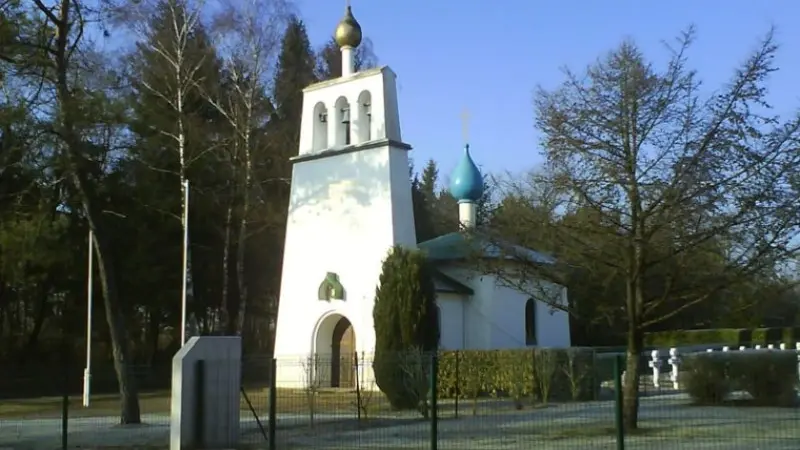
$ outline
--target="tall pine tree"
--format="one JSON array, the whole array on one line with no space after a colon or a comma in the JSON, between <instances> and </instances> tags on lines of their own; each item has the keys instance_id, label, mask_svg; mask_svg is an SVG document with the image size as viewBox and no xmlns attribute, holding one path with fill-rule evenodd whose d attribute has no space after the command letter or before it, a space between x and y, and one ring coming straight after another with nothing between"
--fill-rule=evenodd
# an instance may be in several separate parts
<instances>
[{"instance_id":1,"label":"tall pine tree","mask_svg":"<svg viewBox=\"0 0 800 450\"><path fill-rule=\"evenodd\" d=\"M314 71L316 62L310 43L305 25L302 20L294 16L290 19L283 36L276 73L272 98L276 110L273 125L276 121L291 127L296 135L293 141L298 141L303 97L302 92L304 88L317 81Z\"/></svg>"},{"instance_id":2,"label":"tall pine tree","mask_svg":"<svg viewBox=\"0 0 800 450\"><path fill-rule=\"evenodd\" d=\"M418 174L414 172L413 163L409 162L409 173L411 181L412 197L412 203L415 225L415 231L417 243L423 242L435 237L435 231L432 219L431 212L432 203L428 201L422 187L422 183Z\"/></svg>"},{"instance_id":3,"label":"tall pine tree","mask_svg":"<svg viewBox=\"0 0 800 450\"><path fill-rule=\"evenodd\" d=\"M319 80L326 80L340 77L342 73L342 58L341 51L332 37L317 53L316 73ZM373 50L371 41L366 37L354 52L354 68L356 72L377 66L377 58Z\"/></svg>"},{"instance_id":4,"label":"tall pine tree","mask_svg":"<svg viewBox=\"0 0 800 450\"><path fill-rule=\"evenodd\" d=\"M274 317L277 310L287 215L290 189L291 169L290 158L298 153L303 97L302 90L317 81L314 71L316 61L304 24L298 17L290 17L281 42L281 47L271 95L274 110L266 127L268 142L266 146L267 155L261 155L262 165L260 187L269 204L268 211L272 218L270 227L252 239L253 250L249 259L254 261L252 274L247 277L262 286L262 291L267 298L269 313ZM268 346L272 345L275 336L270 336Z\"/></svg>"}]
</instances>

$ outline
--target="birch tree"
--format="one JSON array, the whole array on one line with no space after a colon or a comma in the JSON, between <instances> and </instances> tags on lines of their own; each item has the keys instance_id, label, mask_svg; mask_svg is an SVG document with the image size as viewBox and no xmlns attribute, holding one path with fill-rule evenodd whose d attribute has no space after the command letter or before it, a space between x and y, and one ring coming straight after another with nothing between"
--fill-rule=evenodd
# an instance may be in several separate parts
<instances>
[{"instance_id":1,"label":"birch tree","mask_svg":"<svg viewBox=\"0 0 800 450\"><path fill-rule=\"evenodd\" d=\"M264 135L264 129L272 108L266 92L280 45L281 34L286 21L287 5L281 0L247 0L239 1L227 0L219 4L220 9L214 20L213 28L218 40L215 44L222 57L223 70L227 78L221 90L205 93L209 101L229 124L232 134L222 155L224 161L230 168L231 179L230 198L226 200L223 261L224 283L225 289L222 300L225 326L229 333L242 334L249 295L245 272L246 252L251 231L253 197L256 190L254 183L254 154L265 154L269 136ZM235 249L234 256L235 274L238 297L235 307L231 307L227 285L231 255L231 249ZM286 178L274 180L259 180L259 182L272 181L289 184Z\"/></svg>"},{"instance_id":2,"label":"birch tree","mask_svg":"<svg viewBox=\"0 0 800 450\"><path fill-rule=\"evenodd\" d=\"M189 208L193 201L186 205L189 183L189 167L210 148L192 152L187 145L189 128L189 116L196 113L199 105L190 98L198 95L198 86L205 82L207 73L216 65L215 56L203 31L200 19L204 4L202 0L194 2L183 0L160 0L156 2L136 2L127 6L126 23L133 28L142 39L138 44L133 63L135 68L134 89L154 96L173 112L173 122L153 124L160 127L157 131L173 143L171 147L178 159L176 187L180 192L180 212L172 215L179 219L185 236L189 233ZM183 297L196 300L192 287L192 254L188 238L184 245L182 266L183 278L182 285ZM212 317L204 328L213 327L218 320ZM169 167L149 167L154 170L172 172ZM187 316L187 321L191 323L197 319ZM201 306L195 305L195 311Z\"/></svg>"}]
</instances>

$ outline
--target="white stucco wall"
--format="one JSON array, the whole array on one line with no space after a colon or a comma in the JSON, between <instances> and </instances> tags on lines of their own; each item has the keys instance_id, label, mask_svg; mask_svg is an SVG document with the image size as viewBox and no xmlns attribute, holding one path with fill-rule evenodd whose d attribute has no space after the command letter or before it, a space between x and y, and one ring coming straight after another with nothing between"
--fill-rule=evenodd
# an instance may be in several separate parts
<instances>
[{"instance_id":1,"label":"white stucco wall","mask_svg":"<svg viewBox=\"0 0 800 450\"><path fill-rule=\"evenodd\" d=\"M360 72L348 77L334 79L312 85L304 90L303 107L299 151L300 155L317 152L324 149L337 147L336 143L340 138L341 125L338 119L339 107L343 104L340 99L344 98L350 107L350 117L352 125L351 142L356 145L362 142L362 127L369 127L370 140L388 139L401 142L399 113L396 88L396 75L389 67L385 66ZM321 150L315 142L315 134L319 135L319 117L320 107L328 113L324 132L327 143ZM363 104L365 100L369 103L370 117L366 116Z\"/></svg>"},{"instance_id":2,"label":"white stucco wall","mask_svg":"<svg viewBox=\"0 0 800 450\"><path fill-rule=\"evenodd\" d=\"M466 310L465 306L468 301L468 297L462 294L448 293L439 293L437 296L437 304L440 309L441 333L439 345L442 350L460 350L465 348L466 338L464 324L464 314Z\"/></svg>"},{"instance_id":3,"label":"white stucco wall","mask_svg":"<svg viewBox=\"0 0 800 450\"><path fill-rule=\"evenodd\" d=\"M301 129L300 156L317 158L296 161L293 168L276 333L275 352L278 363L278 384L285 387L300 386L305 382L304 368L309 354L330 354L330 335L321 340L316 339L318 329L325 328L325 335L340 317L346 317L353 325L357 352L373 353L375 338L372 315L375 291L379 278L382 263L392 245L416 246L416 241L410 182L408 175L408 149L401 144L394 73L386 67L311 86L304 91L304 107ZM313 148L315 128L315 105L323 101L329 109L328 124L333 127L334 117L330 109L342 96L350 101L353 145L323 154ZM320 301L317 289L328 271L336 273L345 290L345 300ZM356 103L365 90L371 93L372 132L369 142L360 142L358 127L364 123Z\"/></svg>"},{"instance_id":4,"label":"white stucco wall","mask_svg":"<svg viewBox=\"0 0 800 450\"><path fill-rule=\"evenodd\" d=\"M461 315L464 332L461 349L490 349L491 345L489 329L485 326L491 314L491 305L485 300L492 298L493 285L491 276L476 276L475 272L458 264L439 267L440 271L474 290L474 294L463 299Z\"/></svg>"},{"instance_id":5,"label":"white stucco wall","mask_svg":"<svg viewBox=\"0 0 800 450\"><path fill-rule=\"evenodd\" d=\"M537 311L536 315L537 319L537 344L542 347L563 348L571 347L570 325L569 315L566 311L554 308L546 303L539 301L537 304ZM562 305L566 305L568 293L566 287L551 283L546 283L546 288L550 293L547 298L552 298L559 297Z\"/></svg>"},{"instance_id":6,"label":"white stucco wall","mask_svg":"<svg viewBox=\"0 0 800 450\"><path fill-rule=\"evenodd\" d=\"M526 315L526 302L531 298L530 294L515 289L498 282L495 287L495 298L493 310L494 322L494 331L492 335L492 348L517 348L526 346L525 331ZM545 301L537 300L535 316L536 346L558 348L565 348L570 346L570 338L569 317L566 312L552 308ZM545 290L549 293L548 297L566 295L566 289L561 286L550 283L542 282ZM530 293L535 293L539 290L529 289Z\"/></svg>"},{"instance_id":7,"label":"white stucco wall","mask_svg":"<svg viewBox=\"0 0 800 450\"><path fill-rule=\"evenodd\" d=\"M521 348L526 346L525 332L525 304L527 300L527 296L513 289L500 285L495 285L492 312L492 323L491 344L492 348L508 349L517 348Z\"/></svg>"},{"instance_id":8,"label":"white stucco wall","mask_svg":"<svg viewBox=\"0 0 800 450\"><path fill-rule=\"evenodd\" d=\"M442 319L442 347L449 349L509 349L526 347L525 330L525 307L530 295L508 286L491 275L480 275L460 265L452 265L438 268L444 273L460 281L474 290L474 296L460 296L452 294L439 294L438 301L443 313L448 316ZM536 301L536 329L537 345L543 347L564 348L570 346L569 316L565 311L552 309L546 302ZM550 283L542 283L549 299L556 295L566 303L566 289L561 286ZM526 289L526 291L534 293L539 289Z\"/></svg>"}]
</instances>

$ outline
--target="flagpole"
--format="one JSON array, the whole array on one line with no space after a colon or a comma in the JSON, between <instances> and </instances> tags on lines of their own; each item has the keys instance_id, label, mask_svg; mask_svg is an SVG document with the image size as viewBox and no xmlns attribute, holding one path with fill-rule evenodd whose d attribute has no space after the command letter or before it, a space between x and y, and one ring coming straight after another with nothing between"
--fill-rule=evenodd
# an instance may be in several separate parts
<instances>
[{"instance_id":1,"label":"flagpole","mask_svg":"<svg viewBox=\"0 0 800 450\"><path fill-rule=\"evenodd\" d=\"M182 277L181 312L181 346L186 342L187 307L188 250L188 246L189 242L188 237L189 189L189 181L184 179L183 220L183 254Z\"/></svg>"},{"instance_id":2,"label":"flagpole","mask_svg":"<svg viewBox=\"0 0 800 450\"><path fill-rule=\"evenodd\" d=\"M88 233L88 260L87 283L87 313L86 336L86 363L84 372L83 389L83 407L89 407L90 403L91 379L92 323L93 297L93 254L94 250L93 235L91 227Z\"/></svg>"}]
</instances>

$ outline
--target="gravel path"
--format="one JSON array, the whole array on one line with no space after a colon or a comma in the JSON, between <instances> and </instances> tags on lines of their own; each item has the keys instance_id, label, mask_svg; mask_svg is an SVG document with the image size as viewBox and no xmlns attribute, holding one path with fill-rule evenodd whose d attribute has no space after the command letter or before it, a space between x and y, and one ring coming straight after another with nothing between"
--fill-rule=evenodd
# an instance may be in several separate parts
<instances>
[{"instance_id":1,"label":"gravel path","mask_svg":"<svg viewBox=\"0 0 800 450\"><path fill-rule=\"evenodd\" d=\"M800 450L800 410L771 408L691 407L683 394L643 397L640 410L641 435L626 437L626 449L769 450ZM466 404L460 419L445 418L439 421L439 448L443 450L469 449L482 450L505 450L529 448L534 444L537 450L574 449L615 449L613 401L600 401L587 403L554 405L550 407L470 416ZM318 426L310 429L305 415L279 415L277 432L280 449L384 449L405 450L429 448L431 424L409 416L404 419L381 417L372 419L369 427L357 429L352 421L333 415L318 415ZM69 448L128 447L142 447L167 448L169 432L169 418L165 415L144 415L145 426L125 427L115 425L116 417L70 419ZM60 448L60 419L0 421L0 449L48 450ZM253 418L243 415L241 425L243 443L265 448L264 441Z\"/></svg>"}]
</instances>

